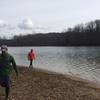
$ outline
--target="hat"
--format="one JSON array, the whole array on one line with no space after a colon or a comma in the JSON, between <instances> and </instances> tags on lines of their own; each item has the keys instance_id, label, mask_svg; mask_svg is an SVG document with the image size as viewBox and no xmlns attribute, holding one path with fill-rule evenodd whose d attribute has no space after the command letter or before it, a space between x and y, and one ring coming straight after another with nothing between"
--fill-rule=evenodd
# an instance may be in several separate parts
<instances>
[{"instance_id":1,"label":"hat","mask_svg":"<svg viewBox=\"0 0 100 100\"><path fill-rule=\"evenodd\" d=\"M1 51L7 51L8 50L7 45L2 45L1 47Z\"/></svg>"}]
</instances>

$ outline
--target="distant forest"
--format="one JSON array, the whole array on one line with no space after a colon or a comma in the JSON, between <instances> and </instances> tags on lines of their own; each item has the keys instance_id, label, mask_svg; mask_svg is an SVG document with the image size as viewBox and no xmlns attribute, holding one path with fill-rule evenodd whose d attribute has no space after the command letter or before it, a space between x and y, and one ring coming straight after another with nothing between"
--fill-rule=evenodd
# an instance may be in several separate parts
<instances>
[{"instance_id":1,"label":"distant forest","mask_svg":"<svg viewBox=\"0 0 100 100\"><path fill-rule=\"evenodd\" d=\"M89 23L75 25L73 28L68 28L66 31L62 32L55 32L43 34L41 33L35 34L23 35L15 36L11 39L2 39L1 37L0 41L0 45L5 44L9 46L100 46L100 20L94 20L96 21L87 22Z\"/></svg>"}]
</instances>

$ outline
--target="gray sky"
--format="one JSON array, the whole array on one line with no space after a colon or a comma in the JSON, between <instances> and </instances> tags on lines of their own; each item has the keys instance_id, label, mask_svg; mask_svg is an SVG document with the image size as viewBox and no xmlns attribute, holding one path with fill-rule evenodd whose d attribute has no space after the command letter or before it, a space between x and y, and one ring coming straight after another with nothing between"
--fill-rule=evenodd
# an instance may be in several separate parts
<instances>
[{"instance_id":1,"label":"gray sky","mask_svg":"<svg viewBox=\"0 0 100 100\"><path fill-rule=\"evenodd\" d=\"M85 23L96 19L100 19L100 0L0 0L0 36L4 36L4 35L8 37L13 36L13 35L22 33L24 34L28 33L43 32L62 31L66 28L71 27L72 27L77 24L81 23Z\"/></svg>"}]
</instances>

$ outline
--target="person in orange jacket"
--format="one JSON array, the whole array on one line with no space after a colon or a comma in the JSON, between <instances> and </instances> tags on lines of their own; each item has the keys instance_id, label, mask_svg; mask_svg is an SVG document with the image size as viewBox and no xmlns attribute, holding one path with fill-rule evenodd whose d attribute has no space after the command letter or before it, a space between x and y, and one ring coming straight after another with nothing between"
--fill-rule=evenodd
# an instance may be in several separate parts
<instances>
[{"instance_id":1,"label":"person in orange jacket","mask_svg":"<svg viewBox=\"0 0 100 100\"><path fill-rule=\"evenodd\" d=\"M30 62L29 68L33 67L33 60L35 60L36 56L35 52L32 48L28 54L28 59Z\"/></svg>"}]
</instances>

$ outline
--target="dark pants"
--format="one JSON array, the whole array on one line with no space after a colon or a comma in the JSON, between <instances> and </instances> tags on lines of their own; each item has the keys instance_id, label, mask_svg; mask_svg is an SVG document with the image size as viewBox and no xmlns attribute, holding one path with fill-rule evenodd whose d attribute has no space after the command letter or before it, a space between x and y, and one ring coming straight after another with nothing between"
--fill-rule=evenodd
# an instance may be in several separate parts
<instances>
[{"instance_id":1,"label":"dark pants","mask_svg":"<svg viewBox=\"0 0 100 100\"><path fill-rule=\"evenodd\" d=\"M33 60L30 60L30 64L29 67L33 67Z\"/></svg>"},{"instance_id":2,"label":"dark pants","mask_svg":"<svg viewBox=\"0 0 100 100\"><path fill-rule=\"evenodd\" d=\"M8 75L3 75L1 76L0 77L0 85L5 88L5 93L6 95L5 100L7 100L9 95L10 89L10 84L11 80L10 82L10 76Z\"/></svg>"}]
</instances>

